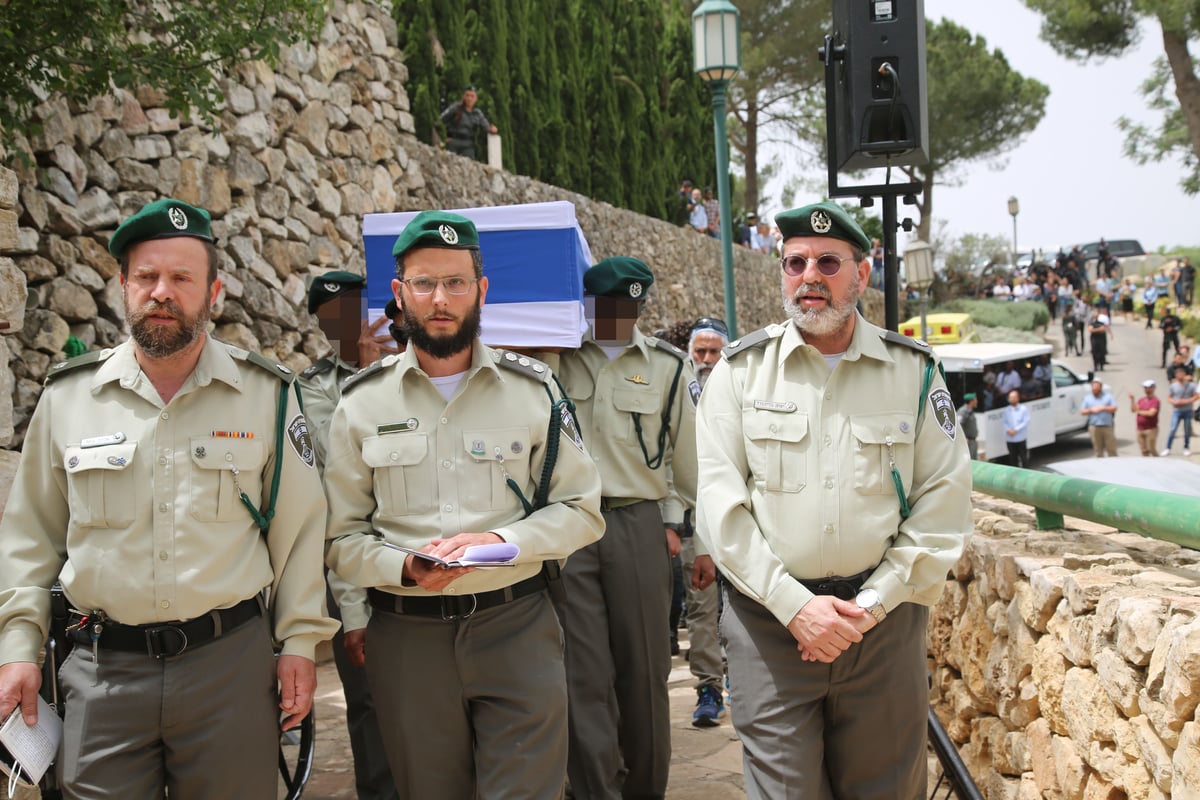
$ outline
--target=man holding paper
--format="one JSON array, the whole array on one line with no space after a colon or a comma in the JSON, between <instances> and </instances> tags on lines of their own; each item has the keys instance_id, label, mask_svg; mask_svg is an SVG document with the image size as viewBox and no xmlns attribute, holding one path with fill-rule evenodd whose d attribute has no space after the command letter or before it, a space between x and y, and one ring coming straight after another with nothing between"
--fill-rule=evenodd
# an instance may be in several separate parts
<instances>
[{"instance_id":1,"label":"man holding paper","mask_svg":"<svg viewBox=\"0 0 1200 800\"><path fill-rule=\"evenodd\" d=\"M599 474L583 447L577 424L544 363L488 347L479 342L480 311L487 293L476 229L466 217L440 212L422 212L409 223L393 246L397 275L391 286L402 309L410 346L405 354L384 358L346 382L330 428L326 483L330 504L326 561L343 579L368 590L372 613L365 629L346 632L347 640L364 643L368 681L376 703L389 764L402 794L417 797L513 796L559 798L564 788L567 753L566 683L560 626L547 591L559 561L602 535ZM506 544L514 560L502 568L443 565L396 548L417 550L447 562L472 559L478 547Z\"/></svg>"}]
</instances>

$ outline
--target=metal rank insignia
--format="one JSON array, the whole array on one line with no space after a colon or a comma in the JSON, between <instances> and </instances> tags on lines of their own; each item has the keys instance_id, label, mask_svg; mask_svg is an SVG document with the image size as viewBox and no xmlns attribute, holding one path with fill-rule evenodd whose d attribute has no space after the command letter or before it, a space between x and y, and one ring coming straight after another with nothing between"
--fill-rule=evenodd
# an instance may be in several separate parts
<instances>
[{"instance_id":1,"label":"metal rank insignia","mask_svg":"<svg viewBox=\"0 0 1200 800\"><path fill-rule=\"evenodd\" d=\"M400 432L406 432L416 430L419 426L419 421L415 418L410 418L402 422L392 423L377 426L377 434L381 435Z\"/></svg>"}]
</instances>

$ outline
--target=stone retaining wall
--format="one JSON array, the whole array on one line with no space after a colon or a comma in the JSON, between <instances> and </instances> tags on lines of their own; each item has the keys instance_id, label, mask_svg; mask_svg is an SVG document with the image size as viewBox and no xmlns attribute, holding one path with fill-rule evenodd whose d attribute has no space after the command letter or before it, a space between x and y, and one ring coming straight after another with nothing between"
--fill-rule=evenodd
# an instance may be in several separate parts
<instances>
[{"instance_id":1,"label":"stone retaining wall","mask_svg":"<svg viewBox=\"0 0 1200 800\"><path fill-rule=\"evenodd\" d=\"M1200 797L1200 552L1078 521L1069 530L1037 532L1029 507L976 494L976 533L931 618L930 645L936 710L988 800L1092 800Z\"/></svg>"}]
</instances>

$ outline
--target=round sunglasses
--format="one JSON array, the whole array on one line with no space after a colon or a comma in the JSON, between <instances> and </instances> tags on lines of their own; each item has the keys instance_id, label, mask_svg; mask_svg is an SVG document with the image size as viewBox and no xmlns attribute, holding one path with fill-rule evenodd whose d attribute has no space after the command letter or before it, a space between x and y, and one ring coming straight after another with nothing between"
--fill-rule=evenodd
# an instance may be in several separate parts
<instances>
[{"instance_id":1,"label":"round sunglasses","mask_svg":"<svg viewBox=\"0 0 1200 800\"><path fill-rule=\"evenodd\" d=\"M832 277L840 271L842 263L848 261L854 262L855 258L843 258L831 253L827 253L814 258L808 258L796 255L787 256L780 259L780 266L786 274L796 277L803 275L809 263L815 263L818 271L826 277Z\"/></svg>"}]
</instances>

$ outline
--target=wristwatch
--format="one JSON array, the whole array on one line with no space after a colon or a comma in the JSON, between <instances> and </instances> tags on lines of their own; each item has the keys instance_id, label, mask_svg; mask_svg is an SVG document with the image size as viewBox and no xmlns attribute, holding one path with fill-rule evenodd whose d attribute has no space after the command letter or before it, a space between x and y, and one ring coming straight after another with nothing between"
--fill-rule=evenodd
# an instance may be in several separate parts
<instances>
[{"instance_id":1,"label":"wristwatch","mask_svg":"<svg viewBox=\"0 0 1200 800\"><path fill-rule=\"evenodd\" d=\"M877 622L882 622L886 616L886 612L877 591L873 589L868 588L860 591L855 599L857 605L861 608L869 612L875 618Z\"/></svg>"}]
</instances>

